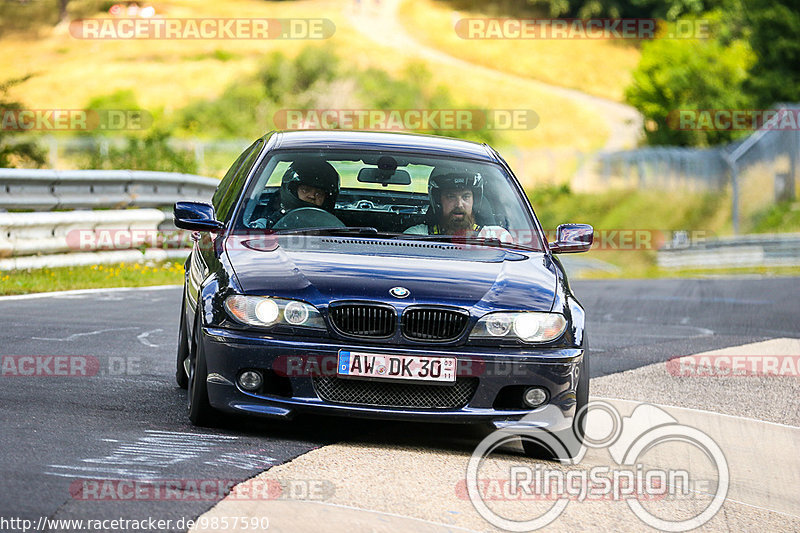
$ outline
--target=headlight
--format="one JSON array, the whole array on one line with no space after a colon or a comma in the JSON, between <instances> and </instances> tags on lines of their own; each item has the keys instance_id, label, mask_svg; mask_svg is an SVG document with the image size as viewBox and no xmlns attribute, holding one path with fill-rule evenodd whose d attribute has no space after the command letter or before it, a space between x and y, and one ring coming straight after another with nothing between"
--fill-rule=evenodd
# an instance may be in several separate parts
<instances>
[{"instance_id":1,"label":"headlight","mask_svg":"<svg viewBox=\"0 0 800 533\"><path fill-rule=\"evenodd\" d=\"M556 313L532 312L496 312L487 314L478 321L470 336L471 339L486 339L507 338L516 339L532 343L547 342L557 339L566 329L567 321L563 315Z\"/></svg>"},{"instance_id":2,"label":"headlight","mask_svg":"<svg viewBox=\"0 0 800 533\"><path fill-rule=\"evenodd\" d=\"M318 310L313 306L304 302L293 300L288 300L257 296L231 295L225 301L224 305L229 315L238 322L253 326L262 326L287 325L321 329L326 329L325 324Z\"/></svg>"}]
</instances>

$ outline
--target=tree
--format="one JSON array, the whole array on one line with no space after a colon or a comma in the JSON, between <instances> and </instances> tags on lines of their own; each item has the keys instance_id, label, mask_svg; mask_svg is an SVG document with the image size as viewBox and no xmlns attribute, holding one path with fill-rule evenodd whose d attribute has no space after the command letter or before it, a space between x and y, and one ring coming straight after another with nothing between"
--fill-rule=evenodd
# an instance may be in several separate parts
<instances>
[{"instance_id":1,"label":"tree","mask_svg":"<svg viewBox=\"0 0 800 533\"><path fill-rule=\"evenodd\" d=\"M528 5L545 11L552 17L573 17L588 18L593 17L634 18L657 18L673 21L684 15L696 15L711 9L723 0L573 0L527 0Z\"/></svg>"},{"instance_id":2,"label":"tree","mask_svg":"<svg viewBox=\"0 0 800 533\"><path fill-rule=\"evenodd\" d=\"M633 74L633 83L626 89L626 100L643 114L645 121L645 136L648 144L662 145L705 146L726 142L745 133L741 131L680 129L675 119L681 110L717 110L745 109L751 105L751 99L744 89L749 69L755 58L747 43L740 39L734 39L725 44L716 38L704 39L659 39L643 44L641 60Z\"/></svg>"},{"instance_id":3,"label":"tree","mask_svg":"<svg viewBox=\"0 0 800 533\"><path fill-rule=\"evenodd\" d=\"M66 20L68 15L67 8L69 1L70 0L59 0L59 22L62 22Z\"/></svg>"},{"instance_id":4,"label":"tree","mask_svg":"<svg viewBox=\"0 0 800 533\"><path fill-rule=\"evenodd\" d=\"M767 108L778 102L800 102L800 17L797 0L748 0L745 11L745 20L750 29L749 41L751 47L757 56L757 61L753 64L746 87L753 95L757 105Z\"/></svg>"},{"instance_id":5,"label":"tree","mask_svg":"<svg viewBox=\"0 0 800 533\"><path fill-rule=\"evenodd\" d=\"M42 167L46 161L44 150L33 140L9 142L13 139L17 139L15 135L9 133L4 126L7 113L15 113L23 108L22 104L8 98L8 92L11 87L22 83L32 76L28 75L22 78L12 79L0 83L0 119L3 119L3 126L0 126L0 167L7 168L18 166L29 166Z\"/></svg>"}]
</instances>

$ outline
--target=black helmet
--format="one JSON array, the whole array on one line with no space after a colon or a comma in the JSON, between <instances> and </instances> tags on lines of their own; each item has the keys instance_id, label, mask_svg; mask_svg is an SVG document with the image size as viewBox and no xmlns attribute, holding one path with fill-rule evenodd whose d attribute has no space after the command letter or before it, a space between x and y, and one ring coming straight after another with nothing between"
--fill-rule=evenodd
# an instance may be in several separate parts
<instances>
[{"instance_id":1,"label":"black helmet","mask_svg":"<svg viewBox=\"0 0 800 533\"><path fill-rule=\"evenodd\" d=\"M442 213L441 196L442 190L453 189L471 189L473 193L473 214L477 216L476 212L481 204L483 196L483 178L481 174L463 169L459 169L442 167L437 167L430 173L428 184L428 191L431 208L431 215L438 217Z\"/></svg>"},{"instance_id":2,"label":"black helmet","mask_svg":"<svg viewBox=\"0 0 800 533\"><path fill-rule=\"evenodd\" d=\"M320 207L302 200L297 195L298 186L302 184L318 188L326 192L327 196L321 208L333 213L340 186L340 178L334 167L328 162L322 159L303 159L292 163L285 172L282 178L280 196L283 209L290 210L303 207Z\"/></svg>"}]
</instances>

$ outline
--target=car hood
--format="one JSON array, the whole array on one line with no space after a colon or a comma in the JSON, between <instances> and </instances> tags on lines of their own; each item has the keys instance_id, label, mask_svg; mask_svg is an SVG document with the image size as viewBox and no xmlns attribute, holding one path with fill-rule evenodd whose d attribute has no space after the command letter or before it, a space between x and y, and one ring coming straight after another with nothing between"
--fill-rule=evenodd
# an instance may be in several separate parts
<instances>
[{"instance_id":1,"label":"car hood","mask_svg":"<svg viewBox=\"0 0 800 533\"><path fill-rule=\"evenodd\" d=\"M245 293L302 299L316 305L324 305L335 300L373 300L398 304L432 304L501 309L551 310L555 296L556 278L554 266L545 254L448 243L340 237L297 236L288 235L253 238L229 237L225 244L229 260L241 288ZM395 287L405 287L410 295L400 300L388 292Z\"/></svg>"}]
</instances>

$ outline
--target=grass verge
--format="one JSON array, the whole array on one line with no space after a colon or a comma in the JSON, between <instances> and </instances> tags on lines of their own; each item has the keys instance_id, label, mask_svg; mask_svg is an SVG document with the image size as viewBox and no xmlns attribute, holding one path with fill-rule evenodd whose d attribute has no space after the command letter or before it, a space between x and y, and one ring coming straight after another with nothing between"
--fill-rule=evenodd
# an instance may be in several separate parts
<instances>
[{"instance_id":1,"label":"grass verge","mask_svg":"<svg viewBox=\"0 0 800 533\"><path fill-rule=\"evenodd\" d=\"M745 276L762 277L795 277L800 276L800 267L748 267L705 269L665 269L652 265L644 268L633 266L622 265L618 272L607 272L597 271L585 272L573 279L657 279L680 278L705 278Z\"/></svg>"},{"instance_id":2,"label":"grass verge","mask_svg":"<svg viewBox=\"0 0 800 533\"><path fill-rule=\"evenodd\" d=\"M580 256L602 261L618 268L615 272L585 271L575 279L660 278L712 277L717 276L800 276L800 267L764 267L701 269L668 269L657 267L656 260L657 237L652 239L652 245L637 249L613 248L619 243L619 231L640 231L657 235L667 235L676 230L698 231L711 239L731 233L729 196L717 193L701 194L682 194L645 191L615 190L600 194L574 194L566 187L548 187L529 191L529 197L545 230L551 233L560 223L573 222L592 224L596 231L596 242L607 239L603 249L595 249ZM147 286L183 283L183 262L168 261L159 263L100 265L0 272L0 295L8 295L76 289ZM800 209L797 202L784 202L754 213L743 225L748 231L762 233L800 232Z\"/></svg>"},{"instance_id":3,"label":"grass verge","mask_svg":"<svg viewBox=\"0 0 800 533\"><path fill-rule=\"evenodd\" d=\"M349 66L360 68L376 67L395 75L401 75L411 61L423 62L432 73L431 85L444 84L457 102L477 102L488 109L534 109L540 118L535 128L503 131L503 140L497 145L519 149L566 146L585 152L602 147L609 132L604 120L597 112L527 83L500 83L485 76L475 76L470 68L429 61L409 51L372 41L351 24L347 16L351 4L328 0L291 2L247 0L196 2L192 0L166 0L157 6L158 13L169 18L237 17L272 18L294 18L321 17L335 21L337 31L332 38L319 42L299 40L141 40L137 41L73 39L65 27L44 30L37 36L22 34L4 35L0 48L0 70L9 78L33 74L32 78L9 91L10 96L32 109L82 109L90 99L128 90L134 91L137 104L152 114L157 124L191 101L215 99L228 87L256 72L264 57L277 50L293 58L307 45L329 47L347 60ZM340 107L333 93L325 108ZM581 124L598 124L591 127L575 127ZM268 109L270 117L279 110Z\"/></svg>"},{"instance_id":4,"label":"grass verge","mask_svg":"<svg viewBox=\"0 0 800 533\"><path fill-rule=\"evenodd\" d=\"M693 239L713 239L732 234L730 194L713 192L703 194L633 190L612 190L600 194L572 193L567 186L539 188L529 191L529 197L538 217L551 240L559 223L589 223L595 228L595 248L580 257L602 261L616 267L615 272L583 271L579 277L583 279L693 277L719 275L800 275L800 267L770 267L699 269L674 269L660 268L657 264L657 249L671 238L674 231L684 231ZM800 232L799 203L785 202L754 211L742 220L741 229L746 233L769 233Z\"/></svg>"},{"instance_id":5,"label":"grass verge","mask_svg":"<svg viewBox=\"0 0 800 533\"><path fill-rule=\"evenodd\" d=\"M152 286L183 283L184 268L182 262L167 261L143 264L135 263L131 264L123 263L108 265L99 265L35 269L0 272L0 295L11 295L79 289Z\"/></svg>"},{"instance_id":6,"label":"grass verge","mask_svg":"<svg viewBox=\"0 0 800 533\"><path fill-rule=\"evenodd\" d=\"M616 101L622 101L624 90L631 80L631 73L638 63L640 52L633 44L611 40L573 39L465 39L457 35L454 27L457 20L464 18L486 19L488 14L479 12L455 12L448 3L431 0L407 1L402 6L400 12L401 19L406 29L422 42L456 57L524 77L577 90Z\"/></svg>"}]
</instances>

